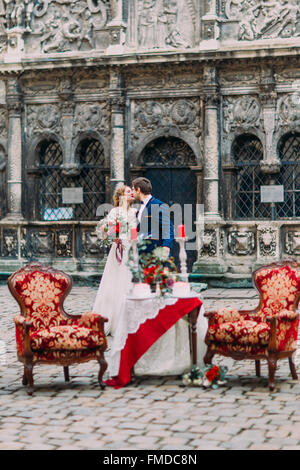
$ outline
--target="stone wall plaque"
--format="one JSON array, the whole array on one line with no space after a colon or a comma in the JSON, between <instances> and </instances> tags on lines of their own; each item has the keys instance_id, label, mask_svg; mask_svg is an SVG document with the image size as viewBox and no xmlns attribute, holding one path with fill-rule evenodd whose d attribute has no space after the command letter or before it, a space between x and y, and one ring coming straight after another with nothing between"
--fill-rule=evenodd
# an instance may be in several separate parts
<instances>
[{"instance_id":1,"label":"stone wall plaque","mask_svg":"<svg viewBox=\"0 0 300 470\"><path fill-rule=\"evenodd\" d=\"M269 203L284 202L284 186L282 185L265 185L267 186L262 186L260 187L261 191L261 202L264 203Z\"/></svg>"},{"instance_id":2,"label":"stone wall plaque","mask_svg":"<svg viewBox=\"0 0 300 470\"><path fill-rule=\"evenodd\" d=\"M82 204L83 202L83 188L81 187L74 187L70 188L62 188L62 200L63 204Z\"/></svg>"}]
</instances>

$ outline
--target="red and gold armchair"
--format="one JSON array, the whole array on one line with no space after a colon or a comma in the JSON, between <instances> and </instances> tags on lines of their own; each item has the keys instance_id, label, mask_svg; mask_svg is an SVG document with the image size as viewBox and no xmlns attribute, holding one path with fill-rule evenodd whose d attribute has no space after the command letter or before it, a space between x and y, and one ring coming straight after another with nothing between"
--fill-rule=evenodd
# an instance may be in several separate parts
<instances>
[{"instance_id":1,"label":"red and gold armchair","mask_svg":"<svg viewBox=\"0 0 300 470\"><path fill-rule=\"evenodd\" d=\"M28 394L33 394L33 367L37 364L54 364L63 365L65 380L69 382L69 365L76 363L86 362L93 359L98 361L100 365L98 380L102 390L105 386L102 379L107 366L104 356L104 352L108 346L104 332L104 323L107 319L93 312L87 312L82 315L67 315L62 304L72 288L72 278L62 271L36 263L31 263L9 276L8 285L10 291L20 306L21 314L15 317L17 352L18 360L24 364L23 385L28 385Z\"/></svg>"},{"instance_id":2,"label":"red and gold armchair","mask_svg":"<svg viewBox=\"0 0 300 470\"><path fill-rule=\"evenodd\" d=\"M218 354L236 359L254 359L256 366L256 375L260 377L260 360L267 360L269 373L269 389L273 391L275 387L274 378L278 359L289 358L290 369L293 379L298 380L293 355L297 348L297 343L299 320L299 314L296 312L300 297L300 264L293 261L281 261L258 269L253 272L253 282L260 295L260 302L256 309L248 311L244 310L224 309L218 312L206 312L209 324L205 340L208 347L204 360L205 364L211 364L214 355Z\"/></svg>"}]
</instances>

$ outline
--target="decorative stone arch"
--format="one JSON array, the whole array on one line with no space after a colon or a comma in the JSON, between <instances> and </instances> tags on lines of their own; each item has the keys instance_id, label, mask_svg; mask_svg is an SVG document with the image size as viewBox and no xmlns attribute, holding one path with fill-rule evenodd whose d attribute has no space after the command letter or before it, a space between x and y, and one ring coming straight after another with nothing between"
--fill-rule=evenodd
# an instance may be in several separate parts
<instances>
[{"instance_id":1,"label":"decorative stone arch","mask_svg":"<svg viewBox=\"0 0 300 470\"><path fill-rule=\"evenodd\" d=\"M173 137L183 141L190 147L193 152L195 156L195 166L202 166L202 155L201 148L199 143L192 140L189 135L179 130L174 126L163 128L159 129L143 138L129 153L130 155L130 164L131 168L140 167L142 166L140 160L144 150L150 143L160 138L166 138Z\"/></svg>"},{"instance_id":2,"label":"decorative stone arch","mask_svg":"<svg viewBox=\"0 0 300 470\"><path fill-rule=\"evenodd\" d=\"M72 142L72 153L75 164L80 163L77 161L78 153L77 155L78 148L81 142L88 139L93 140L99 141L99 142L103 148L104 156L104 166L108 169L110 166L110 145L107 139L105 138L99 133L97 131L87 130L77 134Z\"/></svg>"},{"instance_id":3,"label":"decorative stone arch","mask_svg":"<svg viewBox=\"0 0 300 470\"><path fill-rule=\"evenodd\" d=\"M243 128L239 128L232 132L226 136L225 144L223 141L223 152L222 165L234 164L232 150L234 144L239 137L245 135L252 135L259 139L263 148L263 155L265 155L265 134L257 128L249 128L245 129Z\"/></svg>"},{"instance_id":4,"label":"decorative stone arch","mask_svg":"<svg viewBox=\"0 0 300 470\"><path fill-rule=\"evenodd\" d=\"M50 132L45 132L43 133L36 134L33 138L28 144L26 148L26 170L29 171L39 167L40 161L40 155L39 151L41 146L43 142L48 141L53 141L59 144L62 152L63 162L64 160L64 142L62 138L58 135Z\"/></svg>"}]
</instances>

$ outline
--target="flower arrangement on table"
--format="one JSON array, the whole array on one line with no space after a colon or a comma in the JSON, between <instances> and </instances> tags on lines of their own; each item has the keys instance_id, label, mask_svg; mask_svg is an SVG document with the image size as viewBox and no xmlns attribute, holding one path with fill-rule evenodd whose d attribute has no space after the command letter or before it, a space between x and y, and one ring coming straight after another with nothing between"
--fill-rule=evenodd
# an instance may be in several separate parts
<instances>
[{"instance_id":1,"label":"flower arrangement on table","mask_svg":"<svg viewBox=\"0 0 300 470\"><path fill-rule=\"evenodd\" d=\"M168 256L163 247L157 247L151 252L147 252L147 246L149 242L146 238L140 237L137 245L139 253L138 265L133 264L133 257L131 251L129 254L128 264L133 276L133 282L147 283L153 291L157 291L161 295L165 295L172 292L173 283L177 280L178 274L177 269L173 257Z\"/></svg>"},{"instance_id":2,"label":"flower arrangement on table","mask_svg":"<svg viewBox=\"0 0 300 470\"><path fill-rule=\"evenodd\" d=\"M119 263L121 263L125 247L122 240L129 238L131 226L127 220L121 216L112 215L108 214L107 216L100 220L96 228L96 232L98 237L99 243L101 248L110 248L113 242L117 243L116 244L116 258Z\"/></svg>"},{"instance_id":3,"label":"flower arrangement on table","mask_svg":"<svg viewBox=\"0 0 300 470\"><path fill-rule=\"evenodd\" d=\"M210 388L216 389L220 386L224 385L228 382L225 379L228 369L226 366L208 365L201 368L195 365L194 365L189 373L185 374L182 379L183 379L183 384L189 386L202 386L205 388Z\"/></svg>"}]
</instances>

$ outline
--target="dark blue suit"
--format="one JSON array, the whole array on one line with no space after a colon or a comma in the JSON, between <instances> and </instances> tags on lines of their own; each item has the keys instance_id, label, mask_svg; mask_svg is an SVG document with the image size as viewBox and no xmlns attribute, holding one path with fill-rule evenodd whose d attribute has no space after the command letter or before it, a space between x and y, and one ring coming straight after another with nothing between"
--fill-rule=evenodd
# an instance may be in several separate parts
<instances>
[{"instance_id":1,"label":"dark blue suit","mask_svg":"<svg viewBox=\"0 0 300 470\"><path fill-rule=\"evenodd\" d=\"M170 248L170 253L171 255L174 238L174 233L173 224L169 216L168 206L164 203L156 198L152 197L148 202L145 209L143 210L141 220L138 226L139 235L143 234L146 238L147 236L151 242L147 246L146 252L150 252L158 246L165 246Z\"/></svg>"}]
</instances>

